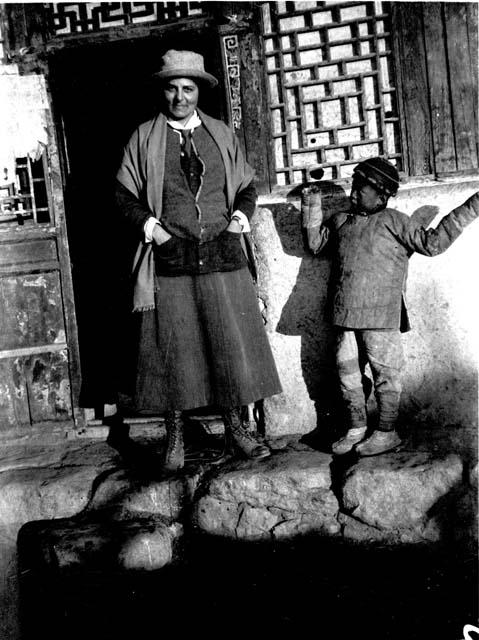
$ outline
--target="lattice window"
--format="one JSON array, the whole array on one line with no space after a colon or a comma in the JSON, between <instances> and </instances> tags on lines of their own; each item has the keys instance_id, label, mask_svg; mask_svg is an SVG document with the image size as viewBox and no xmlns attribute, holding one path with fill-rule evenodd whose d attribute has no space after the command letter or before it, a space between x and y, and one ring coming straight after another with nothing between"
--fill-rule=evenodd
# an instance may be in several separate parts
<instances>
[{"instance_id":1,"label":"lattice window","mask_svg":"<svg viewBox=\"0 0 479 640\"><path fill-rule=\"evenodd\" d=\"M52 31L56 36L64 36L82 33L89 33L113 27L151 23L160 24L181 18L198 16L204 14L200 2L151 2L139 3L123 2L121 3L54 3L47 5L50 13L50 23Z\"/></svg>"},{"instance_id":2,"label":"lattice window","mask_svg":"<svg viewBox=\"0 0 479 640\"><path fill-rule=\"evenodd\" d=\"M306 182L310 177L310 170L323 166L326 178L337 179L349 177L355 164L363 158L381 155L402 168L398 117L393 73L388 3L378 2L269 2L262 5L264 43L273 134L277 181L279 185Z\"/></svg>"},{"instance_id":3,"label":"lattice window","mask_svg":"<svg viewBox=\"0 0 479 640\"><path fill-rule=\"evenodd\" d=\"M48 175L46 153L44 152L38 160L33 160L28 157L16 158L14 168L10 170L5 166L2 170L3 174L0 180L0 223L22 224L37 224L50 222L49 195L45 177Z\"/></svg>"}]
</instances>

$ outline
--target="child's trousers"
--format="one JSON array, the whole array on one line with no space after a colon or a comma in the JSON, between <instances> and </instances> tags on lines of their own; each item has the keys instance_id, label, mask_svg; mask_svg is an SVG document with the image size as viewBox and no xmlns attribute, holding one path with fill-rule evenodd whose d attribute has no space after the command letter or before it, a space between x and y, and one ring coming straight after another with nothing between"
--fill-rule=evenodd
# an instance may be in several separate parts
<instances>
[{"instance_id":1,"label":"child's trousers","mask_svg":"<svg viewBox=\"0 0 479 640\"><path fill-rule=\"evenodd\" d=\"M344 407L347 429L367 427L366 401L370 391L368 378L364 374L365 366L369 363L373 378L375 396L377 401L379 417L378 429L384 431L394 430L398 414L401 389L401 372L404 361L400 330L343 329L338 327L336 347L336 361Z\"/></svg>"}]
</instances>

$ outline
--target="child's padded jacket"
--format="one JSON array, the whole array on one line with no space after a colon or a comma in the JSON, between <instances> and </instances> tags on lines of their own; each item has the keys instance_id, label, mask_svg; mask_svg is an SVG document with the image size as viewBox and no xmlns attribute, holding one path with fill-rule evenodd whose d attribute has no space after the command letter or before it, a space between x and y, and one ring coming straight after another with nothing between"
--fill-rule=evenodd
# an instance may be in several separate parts
<instances>
[{"instance_id":1,"label":"child's padded jacket","mask_svg":"<svg viewBox=\"0 0 479 640\"><path fill-rule=\"evenodd\" d=\"M334 325L345 328L358 329L400 329L405 332L409 327L404 301L409 257L415 252L428 256L435 256L445 251L459 236L465 227L479 216L479 196L477 192L463 204L444 217L435 229L426 229L419 223L405 214L390 208L371 215L361 215L343 211L333 216L323 225L309 229L310 247L318 254L328 241L334 242L333 267L331 284L332 294L330 310L331 320Z\"/></svg>"}]
</instances>

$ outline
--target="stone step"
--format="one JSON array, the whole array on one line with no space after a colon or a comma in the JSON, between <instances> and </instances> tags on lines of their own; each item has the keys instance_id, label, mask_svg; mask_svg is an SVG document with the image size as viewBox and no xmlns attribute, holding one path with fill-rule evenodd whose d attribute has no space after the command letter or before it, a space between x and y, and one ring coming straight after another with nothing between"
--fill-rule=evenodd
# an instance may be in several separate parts
<instances>
[{"instance_id":1,"label":"stone step","mask_svg":"<svg viewBox=\"0 0 479 640\"><path fill-rule=\"evenodd\" d=\"M271 543L311 536L343 542L390 545L451 543L477 551L477 465L471 473L457 454L409 449L368 459L338 460L327 454L312 449L295 437L270 440L273 451L271 457L258 461L229 460L220 465L188 464L183 472L168 478L161 477L160 466L161 441L139 441L150 454L150 467L127 469L118 455L103 442L81 440L65 443L60 447L12 448L4 452L0 475L0 583L11 587L0 591L0 609L6 611L15 607L16 561L16 538L20 529L19 547L23 569L37 557L47 558L63 570L78 567L96 567L102 561L111 567L147 570L162 569L176 560L176 551L186 531L230 541Z\"/></svg>"},{"instance_id":2,"label":"stone step","mask_svg":"<svg viewBox=\"0 0 479 640\"><path fill-rule=\"evenodd\" d=\"M360 541L391 543L440 542L464 531L473 521L466 518L464 505L472 506L470 498L476 491L464 477L463 463L455 453L444 456L406 450L356 461L348 465L296 441L278 441L271 457L258 461L232 459L216 467L190 465L181 473L166 478L116 467L114 457L102 465L93 455L93 468L78 464L79 451L62 460L71 462L61 470L43 467L25 472L14 470L10 483L5 483L5 474L0 474L0 503L5 521L8 508L17 510L11 517L16 522L27 519L27 512L41 522L39 531L54 538L66 536L70 526L76 540L92 535L96 540L94 547L108 546L110 533L101 523L112 521L115 527L135 528L132 522L146 523L148 531L158 521L160 539L163 534L164 522L193 527L203 533L235 540L255 541L282 540L310 534ZM101 543L102 531L107 538ZM89 451L98 452L98 445Z\"/></svg>"},{"instance_id":3,"label":"stone step","mask_svg":"<svg viewBox=\"0 0 479 640\"><path fill-rule=\"evenodd\" d=\"M464 466L460 457L455 454L439 456L430 453L404 450L400 452L362 459L344 471L339 481L339 498L341 506L341 520L344 536L353 540L372 539L396 543L439 542L460 537L471 523L457 514L463 510L460 506L467 495L475 492L473 487L463 482ZM469 532L475 537L473 526Z\"/></svg>"},{"instance_id":4,"label":"stone step","mask_svg":"<svg viewBox=\"0 0 479 640\"><path fill-rule=\"evenodd\" d=\"M18 535L18 552L20 572L34 571L39 572L85 569L120 570L136 570L151 571L160 569L172 563L177 557L176 551L183 527L177 522L170 523L160 516L140 517L118 520L113 513L107 520L104 513L53 521L40 521L28 523L21 528Z\"/></svg>"},{"instance_id":5,"label":"stone step","mask_svg":"<svg viewBox=\"0 0 479 640\"><path fill-rule=\"evenodd\" d=\"M304 450L288 450L275 452L271 457L259 462L250 461L236 462L223 466L219 472L204 485L203 494L194 505L193 520L197 527L207 533L237 539L252 540L279 539L313 532L334 536L339 534L340 526L337 519L339 504L331 488L331 455L309 450L305 446Z\"/></svg>"}]
</instances>

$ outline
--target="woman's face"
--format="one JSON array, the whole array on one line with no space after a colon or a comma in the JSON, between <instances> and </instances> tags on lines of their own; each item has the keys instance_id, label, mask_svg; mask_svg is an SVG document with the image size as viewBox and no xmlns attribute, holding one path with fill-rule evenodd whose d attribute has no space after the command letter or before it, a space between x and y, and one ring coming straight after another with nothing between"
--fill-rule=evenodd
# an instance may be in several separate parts
<instances>
[{"instance_id":1,"label":"woman's face","mask_svg":"<svg viewBox=\"0 0 479 640\"><path fill-rule=\"evenodd\" d=\"M199 88L195 81L189 78L173 78L166 81L163 87L163 94L165 101L167 116L182 123L186 123L196 108L198 102L199 92Z\"/></svg>"}]
</instances>

